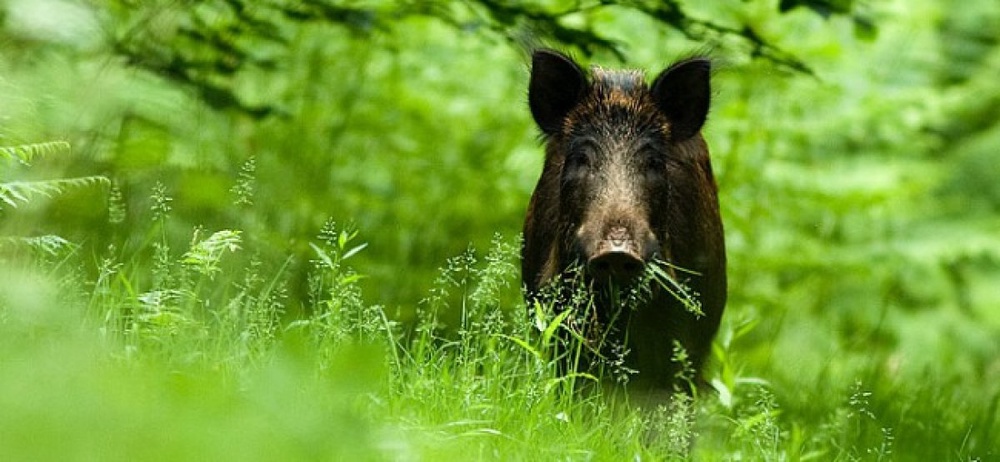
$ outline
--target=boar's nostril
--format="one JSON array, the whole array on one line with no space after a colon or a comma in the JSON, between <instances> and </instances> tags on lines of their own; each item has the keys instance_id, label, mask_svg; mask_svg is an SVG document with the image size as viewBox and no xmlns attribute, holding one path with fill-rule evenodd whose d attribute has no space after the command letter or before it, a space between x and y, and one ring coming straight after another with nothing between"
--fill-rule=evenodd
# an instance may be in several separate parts
<instances>
[{"instance_id":1,"label":"boar's nostril","mask_svg":"<svg viewBox=\"0 0 1000 462\"><path fill-rule=\"evenodd\" d=\"M594 257L588 261L588 271L594 279L602 282L613 281L619 283L626 283L636 278L642 273L644 266L644 262L635 254L631 252L617 250L605 252Z\"/></svg>"}]
</instances>

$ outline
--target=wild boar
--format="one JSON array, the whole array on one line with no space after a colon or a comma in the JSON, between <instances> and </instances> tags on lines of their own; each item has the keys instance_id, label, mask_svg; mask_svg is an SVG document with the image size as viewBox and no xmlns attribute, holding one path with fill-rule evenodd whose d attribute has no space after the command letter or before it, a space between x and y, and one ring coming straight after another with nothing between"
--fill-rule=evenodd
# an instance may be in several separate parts
<instances>
[{"instance_id":1,"label":"wild boar","mask_svg":"<svg viewBox=\"0 0 1000 462\"><path fill-rule=\"evenodd\" d=\"M522 280L529 305L538 300L544 289L579 269L587 289L595 295L591 307L596 322L608 322L610 337L591 359L607 354L609 345L617 348L627 369L634 371L629 381L629 389L684 390L695 380L710 353L727 297L726 258L716 185L705 140L701 134L711 102L710 60L702 58L685 59L666 68L647 86L642 71L592 68L591 77L573 60L558 52L544 49L533 52L528 98L531 113L545 140L545 165L529 204L523 229ZM640 283L648 286L640 302L620 313L608 293L615 287L629 287ZM701 309L694 309L660 279L647 277L650 273L670 276L672 283L683 284ZM688 360L675 362L675 344L683 347Z\"/></svg>"}]
</instances>

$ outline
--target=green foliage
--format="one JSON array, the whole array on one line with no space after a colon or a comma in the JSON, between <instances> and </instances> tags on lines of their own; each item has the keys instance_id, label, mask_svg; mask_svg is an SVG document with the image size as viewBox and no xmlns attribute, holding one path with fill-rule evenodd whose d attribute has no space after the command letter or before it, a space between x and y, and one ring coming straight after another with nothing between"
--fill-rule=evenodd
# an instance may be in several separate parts
<instances>
[{"instance_id":1,"label":"green foliage","mask_svg":"<svg viewBox=\"0 0 1000 462\"><path fill-rule=\"evenodd\" d=\"M1000 3L989 1L496 2L161 1L76 3L7 1L0 11L0 221L0 295L0 459L294 459L989 460L997 457L1000 359L997 278L1000 274L998 146L1000 95ZM543 157L524 99L527 78L523 50L541 43L578 51L589 64L642 66L652 75L674 57L702 50L716 57L713 109L706 128L726 226L731 300L705 378L712 385L686 397L641 404L602 385L631 377L608 353L600 369L561 368L560 358L588 353L586 331L573 329L573 312L545 303L524 307L518 285L516 236ZM663 288L684 292L674 281L652 273Z\"/></svg>"},{"instance_id":2,"label":"green foliage","mask_svg":"<svg viewBox=\"0 0 1000 462\"><path fill-rule=\"evenodd\" d=\"M87 176L83 177L28 181L0 181L0 218L6 209L10 209L37 201L38 197L51 198L75 189L88 188L95 186L106 186L110 184L109 179L103 176ZM59 141L4 147L0 145L0 161L9 161L14 160L25 166L29 166L34 159L69 151L70 145L65 142ZM0 249L25 246L51 256L55 256L75 247L71 242L57 235L50 234L39 236L28 237L18 236L0 236ZM1 172L3 177L8 177L5 167ZM4 167L7 162L2 162L0 167Z\"/></svg>"},{"instance_id":3,"label":"green foliage","mask_svg":"<svg viewBox=\"0 0 1000 462\"><path fill-rule=\"evenodd\" d=\"M83 188L95 185L109 185L110 181L106 177L98 176L88 176L90 177L25 182L21 181L15 181L0 183L0 200L7 206L15 208L21 203L29 203L33 197L41 196L50 198L73 188Z\"/></svg>"},{"instance_id":4,"label":"green foliage","mask_svg":"<svg viewBox=\"0 0 1000 462\"><path fill-rule=\"evenodd\" d=\"M0 145L0 154L2 154L5 160L16 160L26 165L30 164L34 158L70 151L70 147L69 143L62 141L49 142L7 147Z\"/></svg>"},{"instance_id":5,"label":"green foliage","mask_svg":"<svg viewBox=\"0 0 1000 462\"><path fill-rule=\"evenodd\" d=\"M240 231L232 230L224 230L216 232L204 240L198 241L198 234L197 229L191 247L185 254L182 261L200 274L207 276L211 279L220 271L219 262L223 253L227 251L232 252L239 250L241 241Z\"/></svg>"},{"instance_id":6,"label":"green foliage","mask_svg":"<svg viewBox=\"0 0 1000 462\"><path fill-rule=\"evenodd\" d=\"M579 371L559 371L552 349L557 347L552 322L525 323L509 314L497 296L515 276L516 246L508 239L497 236L485 258L472 249L448 261L412 331L388 319L381 307L356 299L358 274L346 265L357 235L329 224L320 233L316 247L314 317L280 326L282 274L264 275L253 261L218 275L214 282L232 290L204 290L205 275L160 275L176 285L160 287L131 278L128 257L109 252L92 287L73 274L37 266L2 269L0 294L0 350L11 366L0 369L2 457L56 459L68 456L117 460L150 456L171 458L210 454L222 459L299 459L334 458L449 459L459 457L482 459L568 458L680 460L873 460L995 456L995 413L1000 391L993 386L973 390L992 406L975 408L965 387L945 391L933 385L880 383L876 388L830 376L829 383L783 391L758 378L737 375L727 399L709 392L645 401L602 387L573 388ZM462 308L458 327L446 330L440 317L453 304ZM739 342L753 331L727 326L721 339ZM719 363L731 365L735 353L720 342ZM60 445L33 445L39 437L60 439ZM882 358L870 358L869 368Z\"/></svg>"},{"instance_id":7,"label":"green foliage","mask_svg":"<svg viewBox=\"0 0 1000 462\"><path fill-rule=\"evenodd\" d=\"M642 14L658 28L671 28L696 41L715 42L732 38L745 43L752 54L801 71L809 69L801 59L786 53L747 24L737 25L700 18L690 13L682 2L575 2L516 2L485 0L457 3L440 1L398 2L370 2L356 5L335 3L323 0L255 2L243 0L200 1L192 8L180 9L169 2L159 1L140 5L116 0L105 12L113 30L111 49L130 64L193 89L201 100L215 109L240 111L256 118L291 114L277 101L257 103L243 93L236 82L243 75L256 72L271 73L282 68L300 31L325 26L337 28L354 37L371 40L382 34L391 34L412 18L426 18L458 31L470 31L531 46L547 42L577 47L588 55L604 51L625 59L623 45L592 25L592 21L609 11ZM852 1L830 3L816 0L805 5L825 16L852 13ZM782 2L782 12L791 8L798 2ZM857 21L871 31L874 27L870 22Z\"/></svg>"},{"instance_id":8,"label":"green foliage","mask_svg":"<svg viewBox=\"0 0 1000 462\"><path fill-rule=\"evenodd\" d=\"M104 176L89 176L85 177L35 181L8 181L0 183L0 211L4 208L16 208L19 204L30 203L34 197L41 196L50 198L74 188L83 188L95 185L107 185L111 182ZM34 158L69 151L70 147L68 143L59 141L6 147L0 146L0 153L5 158L0 160L15 160L28 167Z\"/></svg>"},{"instance_id":9,"label":"green foliage","mask_svg":"<svg viewBox=\"0 0 1000 462\"><path fill-rule=\"evenodd\" d=\"M7 247L26 246L52 256L57 256L77 247L76 245L59 236L53 235L41 235L43 236L25 237L0 237L0 249Z\"/></svg>"}]
</instances>

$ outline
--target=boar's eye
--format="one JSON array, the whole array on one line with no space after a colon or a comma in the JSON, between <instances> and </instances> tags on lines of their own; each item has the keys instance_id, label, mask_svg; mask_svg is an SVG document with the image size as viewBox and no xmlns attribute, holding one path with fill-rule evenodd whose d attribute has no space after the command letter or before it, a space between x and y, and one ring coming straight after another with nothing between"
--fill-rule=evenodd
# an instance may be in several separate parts
<instances>
[{"instance_id":1,"label":"boar's eye","mask_svg":"<svg viewBox=\"0 0 1000 462\"><path fill-rule=\"evenodd\" d=\"M576 144L570 147L565 161L564 170L568 175L584 175L593 163L596 152L595 148L592 143L585 142Z\"/></svg>"},{"instance_id":2,"label":"boar's eye","mask_svg":"<svg viewBox=\"0 0 1000 462\"><path fill-rule=\"evenodd\" d=\"M650 146L641 151L641 155L643 168L648 181L657 181L665 179L666 175L666 156L661 151Z\"/></svg>"}]
</instances>

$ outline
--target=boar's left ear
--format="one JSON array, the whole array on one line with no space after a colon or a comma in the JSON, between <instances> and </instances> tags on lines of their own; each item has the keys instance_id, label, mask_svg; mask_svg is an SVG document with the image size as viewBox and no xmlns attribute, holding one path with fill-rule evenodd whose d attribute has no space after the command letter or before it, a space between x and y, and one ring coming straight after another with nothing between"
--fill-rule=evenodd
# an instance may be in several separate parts
<instances>
[{"instance_id":1,"label":"boar's left ear","mask_svg":"<svg viewBox=\"0 0 1000 462\"><path fill-rule=\"evenodd\" d=\"M672 137L676 141L684 141L698 133L706 119L710 101L710 78L711 64L708 59L696 58L679 62L664 70L654 81L651 92L656 103L666 116L670 124Z\"/></svg>"}]
</instances>

